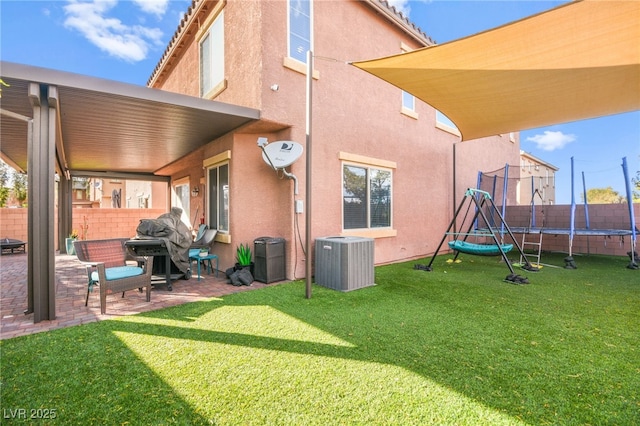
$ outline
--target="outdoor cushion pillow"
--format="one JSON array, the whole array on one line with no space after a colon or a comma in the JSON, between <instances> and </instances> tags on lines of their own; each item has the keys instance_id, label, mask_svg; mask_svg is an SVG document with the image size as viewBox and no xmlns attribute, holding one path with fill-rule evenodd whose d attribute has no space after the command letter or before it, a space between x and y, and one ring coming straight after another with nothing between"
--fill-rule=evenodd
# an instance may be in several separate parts
<instances>
[{"instance_id":1,"label":"outdoor cushion pillow","mask_svg":"<svg viewBox=\"0 0 640 426\"><path fill-rule=\"evenodd\" d=\"M122 266L120 267L116 267L106 268L105 272L107 280L115 280L135 276L143 274L144 270L140 267L136 266ZM90 278L94 281L99 281L98 271L93 271Z\"/></svg>"}]
</instances>

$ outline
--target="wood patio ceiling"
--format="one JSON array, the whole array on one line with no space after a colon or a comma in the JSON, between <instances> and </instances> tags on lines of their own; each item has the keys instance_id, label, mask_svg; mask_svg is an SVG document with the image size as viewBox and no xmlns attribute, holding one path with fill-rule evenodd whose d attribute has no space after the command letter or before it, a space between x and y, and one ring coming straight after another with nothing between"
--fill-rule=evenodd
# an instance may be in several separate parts
<instances>
[{"instance_id":1,"label":"wood patio ceiling","mask_svg":"<svg viewBox=\"0 0 640 426\"><path fill-rule=\"evenodd\" d=\"M0 148L4 159L28 172L27 125L25 121L14 118L12 114L33 118L33 111L28 94L30 83L38 83L41 88L55 87L57 91L59 125L56 129L57 154L64 168L75 174L86 172L158 176L159 170L221 136L241 126L259 119L261 113L257 110L150 88L47 69L0 61L0 75L10 87L3 87L0 108L11 113L0 116ZM41 97L50 96L44 90Z\"/></svg>"}]
</instances>

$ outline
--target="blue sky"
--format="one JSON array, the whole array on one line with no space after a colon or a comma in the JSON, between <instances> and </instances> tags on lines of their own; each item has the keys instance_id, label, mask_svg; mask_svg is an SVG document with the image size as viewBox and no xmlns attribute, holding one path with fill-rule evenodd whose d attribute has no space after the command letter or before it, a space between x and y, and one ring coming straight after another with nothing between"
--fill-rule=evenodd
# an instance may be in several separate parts
<instances>
[{"instance_id":1,"label":"blue sky","mask_svg":"<svg viewBox=\"0 0 640 426\"><path fill-rule=\"evenodd\" d=\"M0 56L3 60L61 70L142 85L146 83L191 1L187 0L104 0L95 1L63 0L44 1L22 0L0 0ZM640 112L636 112L558 125L521 132L521 149L559 168L556 189L558 203L568 203L570 199L570 158L575 157L577 183L581 182L580 172L585 171L588 188L610 186L624 196L624 182L620 163L626 155L630 173L633 177L640 168ZM519 0L485 1L437 0L389 0L435 41L442 43L473 34L556 7L566 1Z\"/></svg>"}]
</instances>

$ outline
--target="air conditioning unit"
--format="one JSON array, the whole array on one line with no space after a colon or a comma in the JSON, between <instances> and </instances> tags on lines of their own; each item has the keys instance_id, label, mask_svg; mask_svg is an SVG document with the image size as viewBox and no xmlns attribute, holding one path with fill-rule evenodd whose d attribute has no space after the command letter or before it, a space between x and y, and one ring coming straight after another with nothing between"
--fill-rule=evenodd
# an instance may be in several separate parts
<instances>
[{"instance_id":1,"label":"air conditioning unit","mask_svg":"<svg viewBox=\"0 0 640 426\"><path fill-rule=\"evenodd\" d=\"M336 236L334 237L325 237L316 239L315 246L315 282L319 285L341 291L349 291L374 285L374 240L370 238L345 236L347 237Z\"/></svg>"}]
</instances>

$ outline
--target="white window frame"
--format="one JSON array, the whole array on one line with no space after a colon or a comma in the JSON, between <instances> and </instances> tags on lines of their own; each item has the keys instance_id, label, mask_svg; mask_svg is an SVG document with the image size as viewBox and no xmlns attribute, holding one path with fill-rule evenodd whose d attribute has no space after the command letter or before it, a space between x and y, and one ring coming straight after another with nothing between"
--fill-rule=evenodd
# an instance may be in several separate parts
<instances>
[{"instance_id":1,"label":"white window frame","mask_svg":"<svg viewBox=\"0 0 640 426\"><path fill-rule=\"evenodd\" d=\"M402 106L403 112L410 112L414 113L416 112L415 107L416 103L415 100L415 96L414 96L408 92L402 90Z\"/></svg>"},{"instance_id":2,"label":"white window frame","mask_svg":"<svg viewBox=\"0 0 640 426\"><path fill-rule=\"evenodd\" d=\"M461 137L461 134L459 130L453 122L444 114L438 110L436 110L436 128Z\"/></svg>"},{"instance_id":3,"label":"white window frame","mask_svg":"<svg viewBox=\"0 0 640 426\"><path fill-rule=\"evenodd\" d=\"M200 86L200 95L204 98L213 98L222 91L226 87L225 68L224 10L220 9L218 13L213 13L213 18L205 23L198 37ZM206 71L204 63L205 61L203 51L208 49L209 59L209 76L210 80L209 85L205 84L205 75ZM204 45L208 42L208 46Z\"/></svg>"},{"instance_id":4,"label":"white window frame","mask_svg":"<svg viewBox=\"0 0 640 426\"><path fill-rule=\"evenodd\" d=\"M393 187L395 163L384 161L363 163L359 161L351 161L347 160L342 162L341 167L341 184L342 228L345 233L363 231L380 231L391 230L393 227L393 216L394 196ZM344 199L345 194L344 183L344 171L347 166L357 167L366 170L366 192L367 196L366 215L366 227L360 228L345 228L345 222ZM389 195L390 199L389 214L389 224L385 226L375 227L371 227L371 218L370 199L371 195L370 178L371 170L378 170L390 173L390 182ZM341 152L341 158L352 158L357 156L348 155Z\"/></svg>"},{"instance_id":5,"label":"white window frame","mask_svg":"<svg viewBox=\"0 0 640 426\"><path fill-rule=\"evenodd\" d=\"M292 5L292 3L294 7L296 3L305 2L309 2L309 14L308 18L309 20L308 24L309 30L308 38L309 48L308 50L313 51L314 42L313 17L313 0L287 0L287 57L299 62L306 64L307 52L298 52L298 56L294 54L296 53L291 51L294 46L292 46L291 39L293 35L300 36L297 34L292 33L291 19L292 13L296 11Z\"/></svg>"},{"instance_id":6,"label":"white window frame","mask_svg":"<svg viewBox=\"0 0 640 426\"><path fill-rule=\"evenodd\" d=\"M401 113L411 118L418 119L418 114L416 110L416 101L415 96L408 92L401 90ZM406 53L415 50L405 43L401 42L400 45L401 53Z\"/></svg>"},{"instance_id":7,"label":"white window frame","mask_svg":"<svg viewBox=\"0 0 640 426\"><path fill-rule=\"evenodd\" d=\"M217 155L203 161L203 166L205 170L206 182L206 216L209 227L219 230L215 241L224 242L230 242L230 233L231 223L230 206L231 201L230 186L231 186L230 177L231 173L230 168L231 151L225 151ZM214 201L211 195L212 184L210 176L213 169L217 170L216 183L215 211L216 217L212 220L212 211L211 206ZM219 172L220 168L226 166L227 175L226 178L226 188L220 187L221 183ZM225 211L226 219L226 228L220 226L225 222L223 217L219 214ZM220 194L223 194L223 200L220 199Z\"/></svg>"},{"instance_id":8,"label":"white window frame","mask_svg":"<svg viewBox=\"0 0 640 426\"><path fill-rule=\"evenodd\" d=\"M182 214L181 219L191 230L191 225L189 221L190 213L190 200L191 196L190 183L190 179L188 176L175 180L172 184L172 206L178 207L182 209Z\"/></svg>"}]
</instances>

